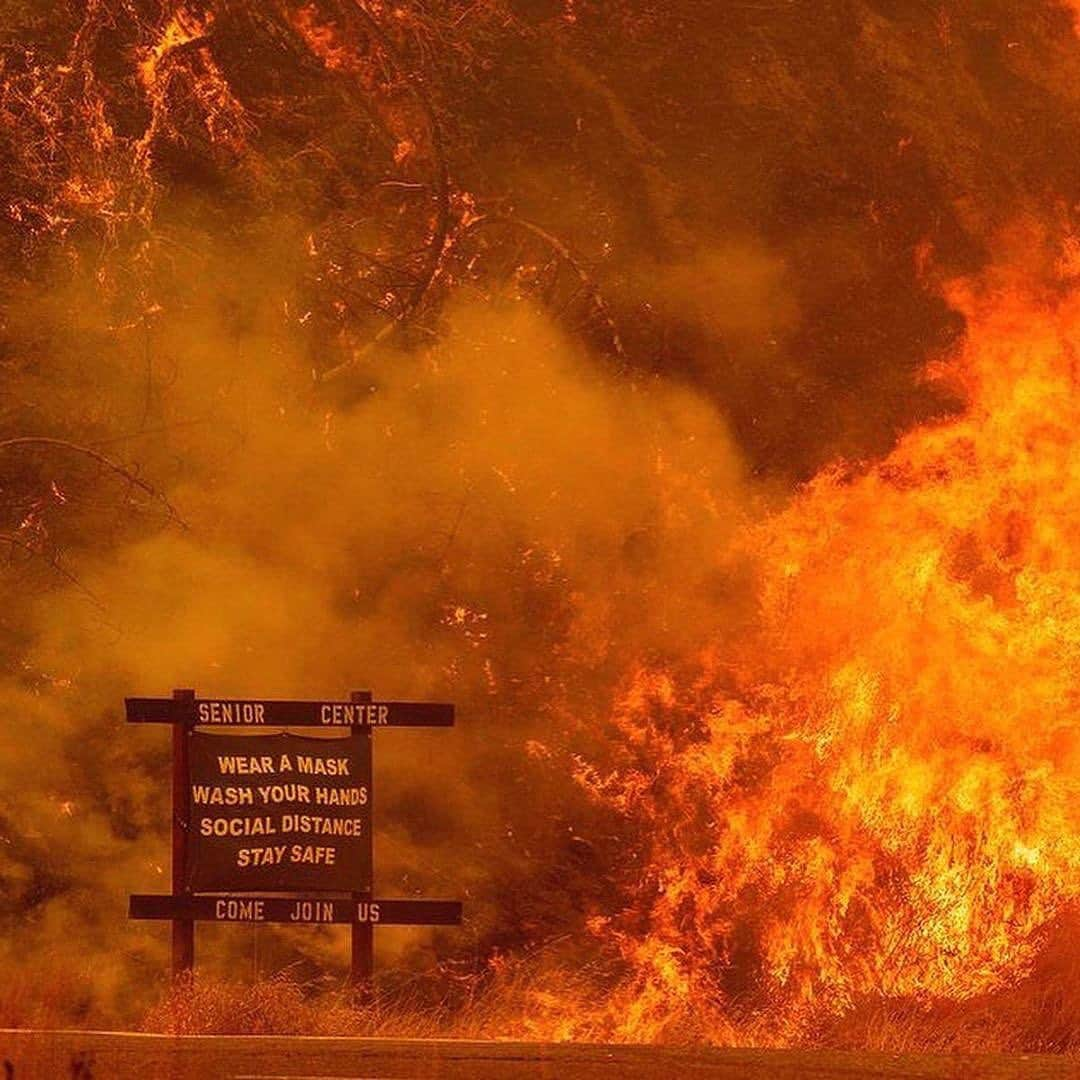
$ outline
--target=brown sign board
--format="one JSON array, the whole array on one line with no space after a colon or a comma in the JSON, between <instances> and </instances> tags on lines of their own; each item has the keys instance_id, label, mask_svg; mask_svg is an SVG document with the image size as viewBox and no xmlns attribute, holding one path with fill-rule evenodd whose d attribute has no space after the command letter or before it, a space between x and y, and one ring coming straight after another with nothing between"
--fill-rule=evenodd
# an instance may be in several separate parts
<instances>
[{"instance_id":1,"label":"brown sign board","mask_svg":"<svg viewBox=\"0 0 1080 1080\"><path fill-rule=\"evenodd\" d=\"M125 698L126 721L136 723L176 723L205 726L356 728L401 727L448 727L454 725L454 706L449 704L383 701L360 702L263 700L259 699L223 699Z\"/></svg>"},{"instance_id":2,"label":"brown sign board","mask_svg":"<svg viewBox=\"0 0 1080 1080\"><path fill-rule=\"evenodd\" d=\"M189 833L186 888L194 892L223 891L300 891L367 892L371 886L371 744L368 738L319 738L284 734L241 736L196 732L190 735Z\"/></svg>"},{"instance_id":3,"label":"brown sign board","mask_svg":"<svg viewBox=\"0 0 1080 1080\"><path fill-rule=\"evenodd\" d=\"M325 896L177 895L132 895L130 901L129 916L136 919L183 919L225 922L306 923L409 925L457 925L461 923L462 905L456 900L330 898Z\"/></svg>"},{"instance_id":4,"label":"brown sign board","mask_svg":"<svg viewBox=\"0 0 1080 1080\"><path fill-rule=\"evenodd\" d=\"M172 894L130 896L130 918L171 920L173 978L193 970L195 959L195 921L350 924L350 983L360 986L372 977L375 925L457 925L462 919L458 901L378 900L372 898L371 732L378 727L451 727L455 708L449 704L373 701L370 691L353 691L349 701L287 701L264 699L198 698L194 689L176 689L171 698L125 698L126 718L131 723L165 723L172 726ZM326 734L284 732L293 728L319 728Z\"/></svg>"}]
</instances>

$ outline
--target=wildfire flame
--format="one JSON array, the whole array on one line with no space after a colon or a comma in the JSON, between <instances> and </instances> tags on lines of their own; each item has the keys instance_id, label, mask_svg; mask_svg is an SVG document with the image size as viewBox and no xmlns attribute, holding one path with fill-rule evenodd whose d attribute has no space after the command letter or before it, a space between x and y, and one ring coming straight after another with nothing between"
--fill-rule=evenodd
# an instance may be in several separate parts
<instances>
[{"instance_id":1,"label":"wildfire flame","mask_svg":"<svg viewBox=\"0 0 1080 1080\"><path fill-rule=\"evenodd\" d=\"M954 283L947 294L969 323L960 353L927 372L961 387L967 403L959 417L912 430L880 465L830 468L811 481L788 508L753 529L743 553L754 552L760 608L759 628L740 648L706 651L693 669L638 671L612 719L625 752L607 772L592 763L574 773L596 798L635 820L648 841L624 917L600 921L597 932L614 936L633 971L625 990L635 1009L624 1023L638 1035L655 1036L681 1004L696 998L768 1013L770 1030L791 1035L820 1010L841 1012L862 995L967 998L1002 986L1026 973L1043 941L1041 931L1080 891L1080 762L1076 678L1080 647L1080 482L1078 368L1080 295L1034 297L1018 282Z\"/></svg>"}]
</instances>

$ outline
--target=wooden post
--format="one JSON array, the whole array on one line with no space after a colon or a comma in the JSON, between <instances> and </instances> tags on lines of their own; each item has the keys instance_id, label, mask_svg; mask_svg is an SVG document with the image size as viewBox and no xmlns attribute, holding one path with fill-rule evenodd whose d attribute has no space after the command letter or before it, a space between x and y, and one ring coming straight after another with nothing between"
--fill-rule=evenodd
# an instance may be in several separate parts
<instances>
[{"instance_id":1,"label":"wooden post","mask_svg":"<svg viewBox=\"0 0 1080 1080\"><path fill-rule=\"evenodd\" d=\"M175 896L188 893L186 877L188 857L188 839L190 827L190 745L191 725L186 721L172 723L172 748L173 760L172 783L172 891ZM194 921L187 919L177 919L172 922L171 968L173 980L190 973L194 965ZM173 701L189 707L195 698L195 691L190 689L173 690Z\"/></svg>"},{"instance_id":2,"label":"wooden post","mask_svg":"<svg viewBox=\"0 0 1080 1080\"><path fill-rule=\"evenodd\" d=\"M349 985L363 997L369 996L374 967L374 927L370 921L359 923L354 921L351 927L351 956ZM372 870L373 879L373 829L372 784L369 783L367 810L369 826L367 831L368 863ZM371 728L366 726L352 728L349 738L366 740L369 761L371 752ZM373 880L368 883L367 890L351 894L354 911L357 903L371 900L374 889ZM368 703L372 701L372 693L368 691L355 691L350 694L350 701L356 703Z\"/></svg>"}]
</instances>

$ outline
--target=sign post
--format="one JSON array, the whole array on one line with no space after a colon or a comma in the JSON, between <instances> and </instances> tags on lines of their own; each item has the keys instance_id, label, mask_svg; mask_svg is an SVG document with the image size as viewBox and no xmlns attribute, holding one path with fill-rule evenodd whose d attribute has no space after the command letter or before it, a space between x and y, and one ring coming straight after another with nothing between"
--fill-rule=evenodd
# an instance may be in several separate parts
<instances>
[{"instance_id":1,"label":"sign post","mask_svg":"<svg viewBox=\"0 0 1080 1080\"><path fill-rule=\"evenodd\" d=\"M375 924L459 925L462 905L456 901L376 899L373 880L372 731L379 727L452 726L453 705L373 701L370 691L354 691L348 702L198 699L194 690L175 690L171 698L128 698L125 702L128 722L172 724L172 895L131 895L129 917L172 921L172 974L175 979L194 969L194 922L348 923L351 935L350 984L362 990L371 984ZM284 732L280 728L321 728L339 738Z\"/></svg>"},{"instance_id":2,"label":"sign post","mask_svg":"<svg viewBox=\"0 0 1080 1080\"><path fill-rule=\"evenodd\" d=\"M353 922L350 933L351 940L350 985L365 994L369 990L374 968L374 929L371 921ZM350 738L353 742L361 740L366 744L367 752L370 756L371 732L370 726L351 729ZM353 691L349 700L354 703L370 703L373 695L367 691ZM374 884L372 879L367 892L353 893L354 903L371 902ZM366 835L369 865L373 868L373 830L369 828Z\"/></svg>"},{"instance_id":3,"label":"sign post","mask_svg":"<svg viewBox=\"0 0 1080 1080\"><path fill-rule=\"evenodd\" d=\"M173 770L171 799L172 803L172 849L171 872L173 894L187 894L186 869L188 862L188 839L190 828L190 745L191 727L186 723L175 723L172 729ZM179 919L172 922L171 961L171 973L174 981L192 970L194 963L194 921L190 919ZM194 702L195 690L173 690L173 700L182 707Z\"/></svg>"}]
</instances>

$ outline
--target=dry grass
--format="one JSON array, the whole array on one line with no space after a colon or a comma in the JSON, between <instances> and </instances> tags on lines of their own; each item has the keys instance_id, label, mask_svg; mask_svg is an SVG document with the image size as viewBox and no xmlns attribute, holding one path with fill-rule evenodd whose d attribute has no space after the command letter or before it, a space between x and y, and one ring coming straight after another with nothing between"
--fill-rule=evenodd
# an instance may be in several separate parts
<instances>
[{"instance_id":1,"label":"dry grass","mask_svg":"<svg viewBox=\"0 0 1080 1080\"><path fill-rule=\"evenodd\" d=\"M90 971L73 966L66 957L45 957L35 968L32 975L8 965L4 977L0 978L0 1028L21 1028L30 1029L63 1026L91 1026L104 1018L97 1005L98 996Z\"/></svg>"},{"instance_id":2,"label":"dry grass","mask_svg":"<svg viewBox=\"0 0 1080 1080\"><path fill-rule=\"evenodd\" d=\"M1080 952L1071 927L1061 927L1030 976L1011 988L965 1002L890 1000L867 1001L824 1028L816 1042L837 1048L878 1050L902 1053L969 1053L988 1052L1021 1053L1080 1053Z\"/></svg>"},{"instance_id":3,"label":"dry grass","mask_svg":"<svg viewBox=\"0 0 1080 1080\"><path fill-rule=\"evenodd\" d=\"M285 1034L367 1036L407 1034L417 1037L432 1037L442 1032L441 1016L437 1010L427 1012L398 1003L392 1005L378 999L365 1003L343 991L314 993L284 973L253 984L216 981L203 978L182 980L145 1016L143 1030L175 1034Z\"/></svg>"},{"instance_id":4,"label":"dry grass","mask_svg":"<svg viewBox=\"0 0 1080 1080\"><path fill-rule=\"evenodd\" d=\"M173 1034L281 1034L378 1037L556 1040L600 1041L613 1035L609 1028L567 1017L566 1003L584 999L584 983L562 974L558 994L546 975L509 968L480 984L472 979L459 986L452 1002L401 989L365 995L301 984L286 972L253 984L200 978L178 982L146 1015L141 1025L143 1030Z\"/></svg>"},{"instance_id":5,"label":"dry grass","mask_svg":"<svg viewBox=\"0 0 1080 1080\"><path fill-rule=\"evenodd\" d=\"M301 985L285 974L252 985L204 979L179 985L146 1015L143 1029L178 1034L283 1034L604 1042L648 1041L732 1045L767 1045L785 1042L799 1045L899 1053L1080 1053L1080 957L1054 957L1017 987L968 1002L867 999L843 1016L828 1018L798 1039L770 1037L758 1018L752 1029L733 1025L709 1029L706 1017L676 1017L666 1028L647 1034L625 1030L618 1010L605 1009L596 992L565 978L557 988L545 977L516 970L449 1004L427 1002L400 992L362 1000L341 991L325 992Z\"/></svg>"},{"instance_id":6,"label":"dry grass","mask_svg":"<svg viewBox=\"0 0 1080 1080\"><path fill-rule=\"evenodd\" d=\"M967 1002L869 998L839 1017L824 1017L813 1029L783 1037L759 1017L752 1023L730 1022L704 1011L675 1015L649 1028L629 1022L629 1009L620 1008L604 994L602 971L586 970L568 974L566 966L534 954L528 963L503 965L480 978L446 978L454 995L440 998L429 983L378 989L368 1000L324 984L303 984L288 972L256 982L224 981L203 974L174 986L143 1017L125 1016L103 1003L101 970L76 970L60 955L35 966L33 977L22 976L0 980L0 1027L25 1028L87 1027L132 1027L171 1034L276 1034L617 1042L711 1043L722 1045L801 1045L899 1053L1080 1052L1080 953L1070 933L1060 933L1034 971L1017 986ZM132 997L130 984L114 988L113 1001Z\"/></svg>"}]
</instances>

